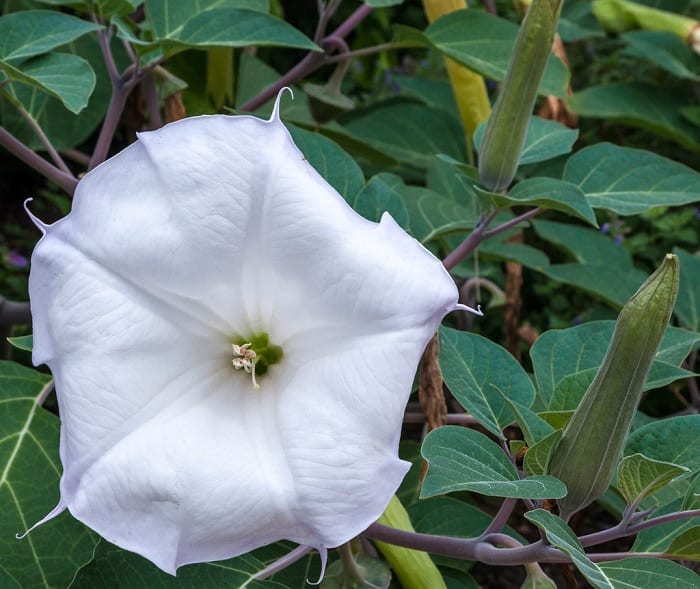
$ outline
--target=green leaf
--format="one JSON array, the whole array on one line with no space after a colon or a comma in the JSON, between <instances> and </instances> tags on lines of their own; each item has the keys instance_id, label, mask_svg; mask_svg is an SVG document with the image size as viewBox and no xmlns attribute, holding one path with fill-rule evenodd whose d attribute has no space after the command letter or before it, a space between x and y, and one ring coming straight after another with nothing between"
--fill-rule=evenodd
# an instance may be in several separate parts
<instances>
[{"instance_id":1,"label":"green leaf","mask_svg":"<svg viewBox=\"0 0 700 589\"><path fill-rule=\"evenodd\" d=\"M617 487L629 505L640 501L644 498L651 495L682 474L687 473L688 469L671 463L654 460L638 453L624 457L617 468Z\"/></svg>"},{"instance_id":2,"label":"green leaf","mask_svg":"<svg viewBox=\"0 0 700 589\"><path fill-rule=\"evenodd\" d=\"M0 17L0 60L13 62L16 66L18 61L48 52L55 48L70 42L89 32L102 28L101 26L84 20L55 11L31 10L9 13Z\"/></svg>"},{"instance_id":3,"label":"green leaf","mask_svg":"<svg viewBox=\"0 0 700 589\"><path fill-rule=\"evenodd\" d=\"M445 382L459 403L468 411L489 431L499 438L505 439L501 430L513 421L514 417L499 390L518 403L530 407L535 397L535 391L531 380L518 362L503 348L483 337L469 333L441 327L439 331L440 341L440 364Z\"/></svg>"},{"instance_id":4,"label":"green leaf","mask_svg":"<svg viewBox=\"0 0 700 589\"><path fill-rule=\"evenodd\" d=\"M582 2L566 2L563 7L559 21L558 30L561 37L564 42L573 42L598 37L604 37L605 34L594 15L593 15L590 2L586 1Z\"/></svg>"},{"instance_id":5,"label":"green leaf","mask_svg":"<svg viewBox=\"0 0 700 589\"><path fill-rule=\"evenodd\" d=\"M552 456L563 434L562 430L557 429L539 441L528 449L525 455L523 465L525 473L529 476L542 475L546 474Z\"/></svg>"},{"instance_id":6,"label":"green leaf","mask_svg":"<svg viewBox=\"0 0 700 589\"><path fill-rule=\"evenodd\" d=\"M352 203L353 209L364 217L375 222L379 221L384 212L388 211L397 223L405 229L408 225L408 213L400 193L394 188L396 179L401 184L403 183L397 177L390 174L380 174L371 178L367 184L357 195Z\"/></svg>"},{"instance_id":7,"label":"green leaf","mask_svg":"<svg viewBox=\"0 0 700 589\"><path fill-rule=\"evenodd\" d=\"M558 156L570 153L578 135L578 131L570 129L560 123L532 115L530 119L519 161L519 165L531 164L549 160ZM480 148L487 122L483 122L476 130L474 134L474 141L477 152Z\"/></svg>"},{"instance_id":8,"label":"green leaf","mask_svg":"<svg viewBox=\"0 0 700 589\"><path fill-rule=\"evenodd\" d=\"M677 77L700 82L700 61L697 54L678 36L670 32L660 31L642 30L625 33L620 37L629 44L623 51L623 53L637 57L646 62L650 61Z\"/></svg>"},{"instance_id":9,"label":"green leaf","mask_svg":"<svg viewBox=\"0 0 700 589\"><path fill-rule=\"evenodd\" d=\"M696 527L700 527L700 517L689 517L656 525L640 532L637 536L632 548L633 552L667 552L675 539ZM659 516L677 512L681 510L682 499L676 498L676 500L655 510L654 516ZM664 494L667 489L662 489L658 494ZM652 504L651 507L657 507ZM675 482L672 486L676 486Z\"/></svg>"},{"instance_id":10,"label":"green leaf","mask_svg":"<svg viewBox=\"0 0 700 589\"><path fill-rule=\"evenodd\" d=\"M217 8L200 13L189 20L178 30L172 31L166 40L190 47L224 46L228 47L265 46L280 46L319 51L319 47L299 31L284 21L270 15L254 11Z\"/></svg>"},{"instance_id":11,"label":"green leaf","mask_svg":"<svg viewBox=\"0 0 700 589\"><path fill-rule=\"evenodd\" d=\"M528 407L513 400L499 390L504 399L515 415L516 420L522 431L526 444L531 447L554 432L554 428L546 421L539 416Z\"/></svg>"},{"instance_id":12,"label":"green leaf","mask_svg":"<svg viewBox=\"0 0 700 589\"><path fill-rule=\"evenodd\" d=\"M613 333L614 321L591 321L584 324L561 330L550 330L541 335L532 347L530 352L539 393L548 404L549 410L564 410L575 409L603 359ZM669 363L674 368L681 364L696 342L700 338L700 334L670 327L666 332L657 352L655 361L645 384L645 390L662 386L678 378L688 377L689 373L681 369L669 373L667 369Z\"/></svg>"},{"instance_id":13,"label":"green leaf","mask_svg":"<svg viewBox=\"0 0 700 589\"><path fill-rule=\"evenodd\" d=\"M486 77L499 81L504 79L519 26L504 19L477 10L458 10L440 17L425 30L425 35L441 52ZM541 95L554 95L565 99L568 80L568 70L558 58L550 56L539 90Z\"/></svg>"},{"instance_id":14,"label":"green leaf","mask_svg":"<svg viewBox=\"0 0 700 589\"><path fill-rule=\"evenodd\" d=\"M184 566L178 570L177 576L170 575L162 571L140 555L123 550L103 540L96 550L94 560L80 570L74 581L70 585L71 589L112 589L116 587L127 587L155 589L198 589L204 587L246 587L246 589L289 589L287 585L270 580L262 581L252 580L254 575L266 567L266 563L250 553L230 560Z\"/></svg>"},{"instance_id":15,"label":"green leaf","mask_svg":"<svg viewBox=\"0 0 700 589\"><path fill-rule=\"evenodd\" d=\"M479 253L485 258L493 258L503 261L513 261L519 263L528 268L540 270L549 265L549 260L544 252L534 247L524 244L509 242L507 237L502 234L502 239L492 238L482 243L479 247Z\"/></svg>"},{"instance_id":16,"label":"green leaf","mask_svg":"<svg viewBox=\"0 0 700 589\"><path fill-rule=\"evenodd\" d=\"M596 227L598 224L594 213L583 193L578 186L567 181L544 177L534 177L520 181L505 195L485 192L479 190L479 193L490 199L497 208L507 208L525 205L543 207L564 212L579 218Z\"/></svg>"},{"instance_id":17,"label":"green leaf","mask_svg":"<svg viewBox=\"0 0 700 589\"><path fill-rule=\"evenodd\" d=\"M288 124L289 130L297 146L302 152L309 163L348 201L352 202L357 194L362 188L365 182L362 171L354 159L350 156L334 142L321 135L307 131Z\"/></svg>"},{"instance_id":18,"label":"green leaf","mask_svg":"<svg viewBox=\"0 0 700 589\"><path fill-rule=\"evenodd\" d=\"M675 538L665 552L673 558L700 561L700 525L697 525L684 532Z\"/></svg>"},{"instance_id":19,"label":"green leaf","mask_svg":"<svg viewBox=\"0 0 700 589\"><path fill-rule=\"evenodd\" d=\"M519 479L516 469L501 448L484 435L471 429L455 426L445 426L430 432L423 442L422 453L429 464L420 497L429 497L460 490L465 490L491 496L534 499L561 498L566 492L565 486L555 478L547 476L541 476Z\"/></svg>"},{"instance_id":20,"label":"green leaf","mask_svg":"<svg viewBox=\"0 0 700 589\"><path fill-rule=\"evenodd\" d=\"M599 567L612 583L616 589L647 589L651 587L681 589L697 589L698 583L697 574L689 569L674 562L661 559L649 558L628 558L617 561L601 563Z\"/></svg>"},{"instance_id":21,"label":"green leaf","mask_svg":"<svg viewBox=\"0 0 700 589\"><path fill-rule=\"evenodd\" d=\"M253 0L197 0L197 2L183 2L179 0L146 0L145 4L147 16L156 39L166 39L179 32L188 21L205 12L216 8L235 9L247 9L268 12L267 1Z\"/></svg>"},{"instance_id":22,"label":"green leaf","mask_svg":"<svg viewBox=\"0 0 700 589\"><path fill-rule=\"evenodd\" d=\"M8 336L7 340L10 344L18 349L31 352L33 347L33 335L25 335L27 336L9 337Z\"/></svg>"},{"instance_id":23,"label":"green leaf","mask_svg":"<svg viewBox=\"0 0 700 589\"><path fill-rule=\"evenodd\" d=\"M39 404L53 384L48 376L15 363L3 361L0 365L0 503L3 507L3 515L0 519L0 569L21 587L34 588L67 587L77 571L91 559L97 541L86 528L66 512L52 521L44 524L19 541L14 535L25 531L51 511L58 501L61 468L58 454L59 422L57 417L41 408Z\"/></svg>"},{"instance_id":24,"label":"green leaf","mask_svg":"<svg viewBox=\"0 0 700 589\"><path fill-rule=\"evenodd\" d=\"M683 165L648 151L617 146L609 143L601 143L583 149L572 156L565 165L563 178L580 187L592 207L608 209L622 215L637 214L658 206L676 206L696 201L700 192L700 174Z\"/></svg>"},{"instance_id":25,"label":"green leaf","mask_svg":"<svg viewBox=\"0 0 700 589\"><path fill-rule=\"evenodd\" d=\"M673 252L679 257L681 269L679 291L674 312L676 316L683 325L695 331L700 331L700 290L697 288L700 283L700 256L691 254L679 248L674 248Z\"/></svg>"},{"instance_id":26,"label":"green leaf","mask_svg":"<svg viewBox=\"0 0 700 589\"><path fill-rule=\"evenodd\" d=\"M76 115L87 106L89 98L95 86L96 80L95 72L87 61L75 55L59 53L49 53L25 61L17 68L0 62L0 67L10 79L26 83L43 91L60 100L67 109Z\"/></svg>"},{"instance_id":27,"label":"green leaf","mask_svg":"<svg viewBox=\"0 0 700 589\"><path fill-rule=\"evenodd\" d=\"M345 128L354 135L365 140L374 147L385 152L390 156L403 163L425 170L435 155L443 153L459 160L463 159L466 151L462 129L454 122L453 117L443 111L413 103L398 103L400 104L381 105L364 113L360 113L346 124Z\"/></svg>"},{"instance_id":28,"label":"green leaf","mask_svg":"<svg viewBox=\"0 0 700 589\"><path fill-rule=\"evenodd\" d=\"M568 105L571 110L583 117L591 117L607 119L652 131L663 137L667 137L692 150L700 150L700 130L687 121L681 114L680 109L688 105L690 98L675 88L663 87L637 82L616 83L599 86L592 86L574 94L568 101Z\"/></svg>"},{"instance_id":29,"label":"green leaf","mask_svg":"<svg viewBox=\"0 0 700 589\"><path fill-rule=\"evenodd\" d=\"M74 147L88 138L102 121L110 99L111 89L103 57L98 42L94 36L83 36L64 49L87 60L96 74L97 81L87 107L78 116L69 114L62 103L39 89L22 84L12 84L11 89L16 99L20 101L45 132L56 149L63 150ZM34 132L9 101L0 98L0 110L2 125L17 138L34 150L44 148ZM125 67L127 59L125 52L118 41L114 39L112 48L119 68Z\"/></svg>"},{"instance_id":30,"label":"green leaf","mask_svg":"<svg viewBox=\"0 0 700 589\"><path fill-rule=\"evenodd\" d=\"M365 0L366 4L373 7L387 7L402 4L404 0Z\"/></svg>"},{"instance_id":31,"label":"green leaf","mask_svg":"<svg viewBox=\"0 0 700 589\"><path fill-rule=\"evenodd\" d=\"M675 417L652 422L634 431L627 440L624 451L624 456L640 453L652 459L667 462L686 467L694 472L700 471L700 426L700 415L688 415Z\"/></svg>"},{"instance_id":32,"label":"green leaf","mask_svg":"<svg viewBox=\"0 0 700 589\"><path fill-rule=\"evenodd\" d=\"M575 257L579 263L570 263L551 265L542 269L543 273L555 280L581 288L601 298L615 307L620 307L632 296L647 277L645 273L633 267L629 253L610 238L592 229L567 224L538 220L531 223L540 237L561 246Z\"/></svg>"},{"instance_id":33,"label":"green leaf","mask_svg":"<svg viewBox=\"0 0 700 589\"><path fill-rule=\"evenodd\" d=\"M588 558L577 537L564 521L549 512L542 509L537 509L525 513L525 517L543 529L548 541L555 547L560 549L570 557L577 568L593 586L599 589L617 589L602 569Z\"/></svg>"}]
</instances>

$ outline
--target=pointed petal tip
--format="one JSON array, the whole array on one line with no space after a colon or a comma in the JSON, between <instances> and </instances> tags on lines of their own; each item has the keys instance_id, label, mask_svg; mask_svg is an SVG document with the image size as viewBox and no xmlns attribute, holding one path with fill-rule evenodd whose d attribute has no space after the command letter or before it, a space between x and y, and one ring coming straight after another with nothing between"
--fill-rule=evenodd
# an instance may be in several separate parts
<instances>
[{"instance_id":1,"label":"pointed petal tip","mask_svg":"<svg viewBox=\"0 0 700 589\"><path fill-rule=\"evenodd\" d=\"M305 581L310 585L317 586L321 584L324 578L325 574L328 556L328 550L324 546L320 546L315 548L318 551L321 562L321 569L320 574L318 580L314 582L308 579Z\"/></svg>"},{"instance_id":2,"label":"pointed petal tip","mask_svg":"<svg viewBox=\"0 0 700 589\"><path fill-rule=\"evenodd\" d=\"M62 498L57 505L45 516L34 524L24 532L21 534L17 533L15 536L17 540L21 540L25 538L28 534L41 525L47 522L61 514L67 507Z\"/></svg>"},{"instance_id":3,"label":"pointed petal tip","mask_svg":"<svg viewBox=\"0 0 700 589\"><path fill-rule=\"evenodd\" d=\"M44 223L30 211L28 205L34 198L27 198L23 204L25 210L30 219L39 230L41 231L42 235L45 235L48 229L48 225Z\"/></svg>"},{"instance_id":4,"label":"pointed petal tip","mask_svg":"<svg viewBox=\"0 0 700 589\"><path fill-rule=\"evenodd\" d=\"M277 95L270 118L269 117L268 122L280 122L280 105L282 97L287 90L290 94L292 99L294 99L294 95L293 90L289 87L284 86L280 89Z\"/></svg>"},{"instance_id":5,"label":"pointed petal tip","mask_svg":"<svg viewBox=\"0 0 700 589\"><path fill-rule=\"evenodd\" d=\"M465 311L470 312L478 316L484 316L483 312L480 305L477 305L477 308L475 309L467 305L461 304L462 303L457 303L452 311Z\"/></svg>"}]
</instances>

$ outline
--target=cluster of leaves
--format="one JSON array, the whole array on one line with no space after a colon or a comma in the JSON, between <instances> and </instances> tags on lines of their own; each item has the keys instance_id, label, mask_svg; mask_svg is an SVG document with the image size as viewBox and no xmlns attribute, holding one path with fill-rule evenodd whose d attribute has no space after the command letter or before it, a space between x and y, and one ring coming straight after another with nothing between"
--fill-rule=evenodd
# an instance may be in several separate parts
<instances>
[{"instance_id":1,"label":"cluster of leaves","mask_svg":"<svg viewBox=\"0 0 700 589\"><path fill-rule=\"evenodd\" d=\"M671 247L681 260L680 288L672 326L666 332L644 388L669 397L668 386L694 376L691 359L700 339L700 274L695 209L700 198L700 173L654 152L603 142L584 146L573 129L536 117L531 118L514 185L507 193L491 193L481 186L450 84L436 66L392 72L392 88L381 92L347 80L340 86L301 85L313 75L328 79L322 66L373 55L378 72L399 50L416 60L445 56L495 82L504 80L518 26L478 8L450 13L421 29L395 25L390 46L368 47L369 30L389 22L399 0L347 1L335 17L342 25L330 36L320 22L313 38L283 18L285 4L260 0L204 0L194 3L171 0L46 0L34 2L7 1L0 28L0 144L68 191L74 186L73 169L103 160L125 107L134 110L137 129L160 126L159 104L181 96L188 115L212 112L226 106L266 115L277 87L294 83L295 101L283 103L281 115L308 160L358 213L373 221L388 210L397 222L435 254L444 256L479 235L479 279L492 283L494 293L505 289L504 262L519 263L544 295L568 287L563 323L586 313L592 299L600 316L611 317L638 288L664 248ZM449 393L482 429L444 426L427 436L420 451L431 467L424 479L409 475L399 494L418 532L464 538L504 532L523 545L528 541L478 507L472 496L497 497L512 513L514 499L525 502L527 518L559 552L542 560L569 558L594 587L651 586L650 578L675 587L696 587L696 574L669 560L635 557L640 552L689 562L699 560L700 516L675 518L679 512L697 513L700 464L698 401L690 387L683 392L686 414L657 419L638 411L616 478L600 503L622 521L614 528L580 537L562 520L541 508L543 501L563 497L567 488L545 470L555 440L580 401L604 358L614 322L599 320L544 333L530 349L531 374L502 347L480 335L443 327L440 331L440 364ZM15 536L45 515L57 500L59 418L41 407L52 386L49 376L8 361L0 365L0 495L5 515L0 523L0 584L4 587L189 587L224 584L249 587L300 587L315 574L317 563L309 555L264 583L253 577L289 548L280 544L222 563L187 566L171 579L141 558L111 546L66 514L17 543ZM691 152L684 160L693 165L700 148L697 108L692 106L691 91L697 89L700 59L678 37L659 31L628 31L611 41L595 18L589 3L575 0L564 5L558 32L575 52L612 43L656 73L656 81L616 81L584 87L573 77L574 95L567 98L568 69L551 57L538 92L567 100L568 107L589 121L586 142L592 143L591 119L641 128ZM597 563L586 548L637 533L628 560ZM472 563L443 556L435 558L449 587L476 586L468 571ZM263 52L233 50L255 46L300 51L296 75L277 71ZM371 8L377 9L365 27L355 55L342 40ZM460 283L475 276L474 252L451 265ZM497 296L482 331L502 338ZM94 151L70 168L62 158L76 148ZM138 87L148 107L127 106L126 95ZM533 295L527 303L546 316L547 300ZM43 167L26 152L47 152ZM683 12L691 3L678 0L668 9ZM478 154L484 131L481 127L472 137ZM622 223L633 231L619 244ZM521 439L505 436L516 423ZM352 95L356 102L339 100L341 90ZM420 465L416 446L404 446ZM514 458L529 447L522 465Z\"/></svg>"}]
</instances>

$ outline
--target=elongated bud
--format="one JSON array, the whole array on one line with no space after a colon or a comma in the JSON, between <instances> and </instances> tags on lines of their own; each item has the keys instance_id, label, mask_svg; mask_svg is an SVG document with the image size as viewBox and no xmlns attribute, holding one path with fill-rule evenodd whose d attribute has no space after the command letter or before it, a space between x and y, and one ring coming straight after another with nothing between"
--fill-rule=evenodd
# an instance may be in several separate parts
<instances>
[{"instance_id":1,"label":"elongated bud","mask_svg":"<svg viewBox=\"0 0 700 589\"><path fill-rule=\"evenodd\" d=\"M446 589L446 585L438 568L427 553L381 542L376 542L377 547L391 566L402 586L406 589ZM393 496L385 511L377 521L382 524L406 531L414 531L408 515L403 505L397 497Z\"/></svg>"},{"instance_id":2,"label":"elongated bud","mask_svg":"<svg viewBox=\"0 0 700 589\"><path fill-rule=\"evenodd\" d=\"M563 0L533 0L520 27L507 73L489 121L481 144L479 162L479 181L491 192L503 192L508 188L516 173L529 121L538 92L540 83L551 49Z\"/></svg>"},{"instance_id":3,"label":"elongated bud","mask_svg":"<svg viewBox=\"0 0 700 589\"><path fill-rule=\"evenodd\" d=\"M459 111L461 120L465 131L468 148L471 149L471 144L474 131L482 123L488 119L491 109L487 91L483 77L479 74L446 57L445 62L447 71ZM428 21L432 22L445 14L458 10L467 8L467 0L423 0L423 5Z\"/></svg>"},{"instance_id":4,"label":"elongated bud","mask_svg":"<svg viewBox=\"0 0 700 589\"><path fill-rule=\"evenodd\" d=\"M664 31L672 33L684 40L696 53L700 53L700 22L692 18L668 11L643 5L625 0L594 0L592 4L593 12L603 28L610 32L618 33L637 28L647 30Z\"/></svg>"},{"instance_id":5,"label":"elongated bud","mask_svg":"<svg viewBox=\"0 0 700 589\"><path fill-rule=\"evenodd\" d=\"M631 422L643 389L643 385L669 321L678 290L679 280L679 262L677 256L668 253L663 263L647 280L625 305L617 319L611 342L599 370L566 428L549 466L549 473L563 481L568 489L567 496L559 501L560 514L565 520L602 495L609 486L622 453Z\"/></svg>"}]
</instances>

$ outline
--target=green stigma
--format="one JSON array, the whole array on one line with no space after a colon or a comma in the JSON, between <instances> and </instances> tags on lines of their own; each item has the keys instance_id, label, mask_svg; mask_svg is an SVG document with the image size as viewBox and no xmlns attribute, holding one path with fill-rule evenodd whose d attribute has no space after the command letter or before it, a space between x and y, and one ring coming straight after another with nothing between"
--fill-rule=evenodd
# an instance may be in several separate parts
<instances>
[{"instance_id":1,"label":"green stigma","mask_svg":"<svg viewBox=\"0 0 700 589\"><path fill-rule=\"evenodd\" d=\"M238 370L242 370L251 374L254 388L260 388L255 377L260 377L266 374L270 366L279 363L283 355L283 351L281 347L270 343L268 334L263 332L246 337L237 337L232 340L233 356L233 367Z\"/></svg>"}]
</instances>

